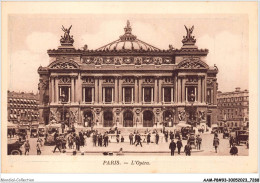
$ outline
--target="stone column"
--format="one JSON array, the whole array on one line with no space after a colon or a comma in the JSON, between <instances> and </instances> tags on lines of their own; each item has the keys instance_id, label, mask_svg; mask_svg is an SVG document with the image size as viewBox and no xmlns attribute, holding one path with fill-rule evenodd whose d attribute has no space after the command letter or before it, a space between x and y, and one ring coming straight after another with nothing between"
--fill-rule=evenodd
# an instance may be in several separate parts
<instances>
[{"instance_id":1,"label":"stone column","mask_svg":"<svg viewBox=\"0 0 260 183\"><path fill-rule=\"evenodd\" d=\"M205 101L205 93L206 95L205 90L205 78L204 77L200 78L202 79L202 100L201 100L203 104Z\"/></svg>"},{"instance_id":2,"label":"stone column","mask_svg":"<svg viewBox=\"0 0 260 183\"><path fill-rule=\"evenodd\" d=\"M155 77L155 81L154 92L154 103L158 103L158 77Z\"/></svg>"},{"instance_id":3,"label":"stone column","mask_svg":"<svg viewBox=\"0 0 260 183\"><path fill-rule=\"evenodd\" d=\"M202 78L200 77L198 77L198 102L201 103L202 101L202 100L201 97L202 99L201 93L202 95L201 88L201 82Z\"/></svg>"},{"instance_id":4,"label":"stone column","mask_svg":"<svg viewBox=\"0 0 260 183\"><path fill-rule=\"evenodd\" d=\"M174 84L174 101L175 103L178 102L177 95L178 90L177 89L177 85L178 83L177 78L175 75Z\"/></svg>"},{"instance_id":5,"label":"stone column","mask_svg":"<svg viewBox=\"0 0 260 183\"><path fill-rule=\"evenodd\" d=\"M162 78L160 77L158 78L159 82L159 84L158 91L159 89L158 94L158 103L161 103L162 101Z\"/></svg>"},{"instance_id":6,"label":"stone column","mask_svg":"<svg viewBox=\"0 0 260 183\"><path fill-rule=\"evenodd\" d=\"M171 87L171 103L173 103L173 99L174 95L173 91L173 87Z\"/></svg>"},{"instance_id":7,"label":"stone column","mask_svg":"<svg viewBox=\"0 0 260 183\"><path fill-rule=\"evenodd\" d=\"M99 92L97 91L99 90L98 85L98 77L94 77L95 81L95 87L94 91L95 95L94 103L98 103L98 98L99 100L98 95Z\"/></svg>"},{"instance_id":8,"label":"stone column","mask_svg":"<svg viewBox=\"0 0 260 183\"><path fill-rule=\"evenodd\" d=\"M86 88L84 86L83 91L83 103L85 103L85 90Z\"/></svg>"},{"instance_id":9,"label":"stone column","mask_svg":"<svg viewBox=\"0 0 260 183\"><path fill-rule=\"evenodd\" d=\"M58 77L53 78L55 79L55 89L56 97L55 95L56 103L60 102L59 101L59 94L58 81Z\"/></svg>"},{"instance_id":10,"label":"stone column","mask_svg":"<svg viewBox=\"0 0 260 183\"><path fill-rule=\"evenodd\" d=\"M124 87L122 88L123 92L123 103L125 103L125 88Z\"/></svg>"},{"instance_id":11,"label":"stone column","mask_svg":"<svg viewBox=\"0 0 260 183\"><path fill-rule=\"evenodd\" d=\"M118 77L115 77L115 103L118 103Z\"/></svg>"},{"instance_id":12,"label":"stone column","mask_svg":"<svg viewBox=\"0 0 260 183\"><path fill-rule=\"evenodd\" d=\"M185 100L185 78L182 78L182 102L186 101Z\"/></svg>"},{"instance_id":13,"label":"stone column","mask_svg":"<svg viewBox=\"0 0 260 183\"><path fill-rule=\"evenodd\" d=\"M181 78L176 79L178 80L178 89L177 87L178 93L178 103L181 103Z\"/></svg>"},{"instance_id":14,"label":"stone column","mask_svg":"<svg viewBox=\"0 0 260 183\"><path fill-rule=\"evenodd\" d=\"M135 101L134 99L135 103L138 103L138 77L135 77L135 84L134 89L135 93L134 97Z\"/></svg>"},{"instance_id":15,"label":"stone column","mask_svg":"<svg viewBox=\"0 0 260 183\"><path fill-rule=\"evenodd\" d=\"M213 82L213 104L216 105L217 105L217 85L216 87L217 83L216 85L216 79L214 79Z\"/></svg>"},{"instance_id":16,"label":"stone column","mask_svg":"<svg viewBox=\"0 0 260 183\"><path fill-rule=\"evenodd\" d=\"M79 76L77 76L75 83L75 92L76 90L75 95L76 95L75 98L75 102L80 102L81 104L82 100L82 82L80 74Z\"/></svg>"},{"instance_id":17,"label":"stone column","mask_svg":"<svg viewBox=\"0 0 260 183\"><path fill-rule=\"evenodd\" d=\"M213 89L211 88L210 92L211 90L211 104L213 104Z\"/></svg>"},{"instance_id":18,"label":"stone column","mask_svg":"<svg viewBox=\"0 0 260 183\"><path fill-rule=\"evenodd\" d=\"M186 94L185 97L185 101L188 102L188 88L186 86L185 90Z\"/></svg>"},{"instance_id":19,"label":"stone column","mask_svg":"<svg viewBox=\"0 0 260 183\"><path fill-rule=\"evenodd\" d=\"M55 103L55 88L54 83L54 79L52 76L51 81L51 91L50 89L51 93L51 103Z\"/></svg>"},{"instance_id":20,"label":"stone column","mask_svg":"<svg viewBox=\"0 0 260 183\"><path fill-rule=\"evenodd\" d=\"M119 103L122 103L122 86L123 78L121 77L119 77Z\"/></svg>"},{"instance_id":21,"label":"stone column","mask_svg":"<svg viewBox=\"0 0 260 183\"><path fill-rule=\"evenodd\" d=\"M71 80L71 92L72 90L71 102L74 103L75 101L74 96L75 98L75 94L74 81L74 77L72 77Z\"/></svg>"},{"instance_id":22,"label":"stone column","mask_svg":"<svg viewBox=\"0 0 260 183\"><path fill-rule=\"evenodd\" d=\"M135 102L134 101L134 90L135 89L131 88L131 103Z\"/></svg>"},{"instance_id":23,"label":"stone column","mask_svg":"<svg viewBox=\"0 0 260 183\"><path fill-rule=\"evenodd\" d=\"M142 98L142 77L140 77L139 80L139 103L142 103L143 99Z\"/></svg>"},{"instance_id":24,"label":"stone column","mask_svg":"<svg viewBox=\"0 0 260 183\"><path fill-rule=\"evenodd\" d=\"M99 77L99 95L98 93L99 97L99 103L100 103L104 102L102 100L102 85L103 81L102 77Z\"/></svg>"}]
</instances>

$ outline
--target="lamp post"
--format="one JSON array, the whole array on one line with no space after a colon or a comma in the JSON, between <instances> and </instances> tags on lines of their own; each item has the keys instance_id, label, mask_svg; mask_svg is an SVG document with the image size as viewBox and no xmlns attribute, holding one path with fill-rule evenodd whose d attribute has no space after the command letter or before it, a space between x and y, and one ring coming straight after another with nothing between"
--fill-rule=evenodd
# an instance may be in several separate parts
<instances>
[{"instance_id":1,"label":"lamp post","mask_svg":"<svg viewBox=\"0 0 260 183\"><path fill-rule=\"evenodd\" d=\"M192 110L191 115L191 123L193 127L195 126L194 117L194 112L195 112L194 108L195 94L194 96L193 91L190 95L191 105L191 112Z\"/></svg>"},{"instance_id":2,"label":"lamp post","mask_svg":"<svg viewBox=\"0 0 260 183\"><path fill-rule=\"evenodd\" d=\"M62 116L61 123L62 133L64 133L65 124L64 123L64 119L65 121L64 116L64 108L65 100L65 96L64 91L60 97L60 100L62 104L63 109L62 107L63 111L62 109Z\"/></svg>"}]
</instances>

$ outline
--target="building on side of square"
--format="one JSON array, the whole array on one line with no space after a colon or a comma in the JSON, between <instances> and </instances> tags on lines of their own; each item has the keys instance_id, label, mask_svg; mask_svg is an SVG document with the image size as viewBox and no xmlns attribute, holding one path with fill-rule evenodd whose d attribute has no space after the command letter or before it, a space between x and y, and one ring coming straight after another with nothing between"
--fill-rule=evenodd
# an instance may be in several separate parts
<instances>
[{"instance_id":1,"label":"building on side of square","mask_svg":"<svg viewBox=\"0 0 260 183\"><path fill-rule=\"evenodd\" d=\"M247 90L241 91L239 87L238 87L234 90L236 91L228 92L223 92L218 91L217 95L218 115L218 124L220 127L224 127L224 126L232 128L237 127L249 127L249 91Z\"/></svg>"},{"instance_id":2,"label":"building on side of square","mask_svg":"<svg viewBox=\"0 0 260 183\"><path fill-rule=\"evenodd\" d=\"M29 126L33 124L37 124L38 123L39 115L38 107L39 107L39 94L20 92L8 91L7 100L7 104L8 122L10 122L19 125L25 125Z\"/></svg>"},{"instance_id":3,"label":"building on side of square","mask_svg":"<svg viewBox=\"0 0 260 183\"><path fill-rule=\"evenodd\" d=\"M95 50L89 50L86 44L83 49L75 49L73 46L73 37L69 35L69 29L64 29L64 36L60 39L61 45L58 49L48 50L50 60L50 64L46 67L39 67L38 72L40 76L39 90L40 96L40 122L47 124L51 121L58 122L65 120L68 125L75 124L88 127L92 126L102 128L116 126L120 128L123 127L153 127L172 126L180 122L189 123L195 126L200 125L205 127L217 122L217 79L218 67L209 67L206 62L207 49L200 49L195 45L196 39L192 35L193 27L188 29L185 25L187 34L182 41L183 45L180 49L176 49L169 45L169 50L162 50L140 40L133 34L129 21L124 29L125 33L117 40L102 47Z\"/></svg>"}]
</instances>

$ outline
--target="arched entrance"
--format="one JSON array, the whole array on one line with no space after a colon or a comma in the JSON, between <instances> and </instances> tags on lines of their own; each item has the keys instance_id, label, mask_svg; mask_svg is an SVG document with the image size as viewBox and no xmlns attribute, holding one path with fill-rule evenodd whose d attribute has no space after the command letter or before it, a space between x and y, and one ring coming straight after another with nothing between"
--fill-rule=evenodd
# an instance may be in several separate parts
<instances>
[{"instance_id":1,"label":"arched entrance","mask_svg":"<svg viewBox=\"0 0 260 183\"><path fill-rule=\"evenodd\" d=\"M172 127L174 123L174 119L173 112L171 110L167 110L163 112L163 118L164 126L167 127Z\"/></svg>"},{"instance_id":2,"label":"arched entrance","mask_svg":"<svg viewBox=\"0 0 260 183\"><path fill-rule=\"evenodd\" d=\"M154 115L152 111L148 110L147 110L143 112L143 127L153 127Z\"/></svg>"},{"instance_id":3,"label":"arched entrance","mask_svg":"<svg viewBox=\"0 0 260 183\"><path fill-rule=\"evenodd\" d=\"M91 111L84 111L83 116L84 114L83 119L84 119L83 122L84 120L83 126L86 127L90 127L94 125L93 122L93 115Z\"/></svg>"},{"instance_id":4,"label":"arched entrance","mask_svg":"<svg viewBox=\"0 0 260 183\"><path fill-rule=\"evenodd\" d=\"M113 125L113 113L110 111L104 111L104 116L103 114L104 119L104 123L103 126L106 127L112 127Z\"/></svg>"},{"instance_id":5,"label":"arched entrance","mask_svg":"<svg viewBox=\"0 0 260 183\"><path fill-rule=\"evenodd\" d=\"M123 115L123 126L126 127L133 127L133 113L129 110L128 110L124 112Z\"/></svg>"}]
</instances>

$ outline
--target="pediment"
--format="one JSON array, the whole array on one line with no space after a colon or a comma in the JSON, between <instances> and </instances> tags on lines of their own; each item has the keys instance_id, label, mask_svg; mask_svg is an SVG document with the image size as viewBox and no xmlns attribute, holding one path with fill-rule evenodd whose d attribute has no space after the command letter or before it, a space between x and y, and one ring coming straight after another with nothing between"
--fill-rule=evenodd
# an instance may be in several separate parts
<instances>
[{"instance_id":1,"label":"pediment","mask_svg":"<svg viewBox=\"0 0 260 183\"><path fill-rule=\"evenodd\" d=\"M202 61L198 58L187 58L185 59L178 64L178 68L181 69L209 69L209 67L206 63Z\"/></svg>"},{"instance_id":2,"label":"pediment","mask_svg":"<svg viewBox=\"0 0 260 183\"><path fill-rule=\"evenodd\" d=\"M75 62L71 60L66 60L68 61L55 61L51 63L48 67L51 69L79 69L79 65Z\"/></svg>"}]
</instances>

